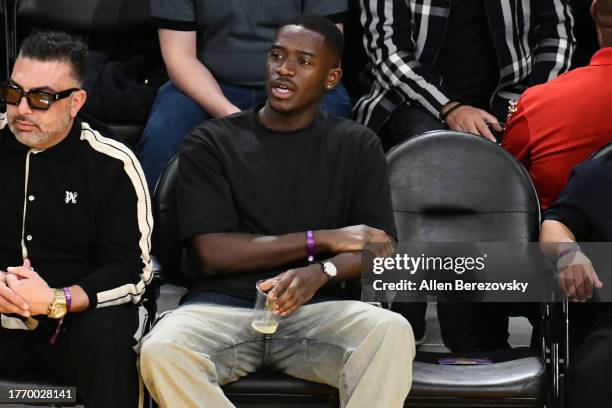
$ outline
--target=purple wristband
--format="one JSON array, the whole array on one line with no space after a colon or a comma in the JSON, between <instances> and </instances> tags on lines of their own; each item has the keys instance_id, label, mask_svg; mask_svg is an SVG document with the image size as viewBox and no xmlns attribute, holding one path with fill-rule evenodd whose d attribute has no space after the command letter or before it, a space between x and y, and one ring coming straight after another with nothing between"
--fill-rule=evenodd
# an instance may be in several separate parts
<instances>
[{"instance_id":1,"label":"purple wristband","mask_svg":"<svg viewBox=\"0 0 612 408\"><path fill-rule=\"evenodd\" d=\"M558 257L559 259L568 254L574 252L580 252L581 250L581 249L577 244L566 248L560 251Z\"/></svg>"},{"instance_id":2,"label":"purple wristband","mask_svg":"<svg viewBox=\"0 0 612 408\"><path fill-rule=\"evenodd\" d=\"M64 287L63 290L66 298L67 312L70 312L71 310L71 303L72 301L71 296L71 292L69 288L68 287Z\"/></svg>"},{"instance_id":3,"label":"purple wristband","mask_svg":"<svg viewBox=\"0 0 612 408\"><path fill-rule=\"evenodd\" d=\"M313 263L314 261L315 249L315 243L314 234L312 230L307 230L306 233L307 240L306 244L307 248L307 253L308 257L307 258L309 263Z\"/></svg>"}]
</instances>

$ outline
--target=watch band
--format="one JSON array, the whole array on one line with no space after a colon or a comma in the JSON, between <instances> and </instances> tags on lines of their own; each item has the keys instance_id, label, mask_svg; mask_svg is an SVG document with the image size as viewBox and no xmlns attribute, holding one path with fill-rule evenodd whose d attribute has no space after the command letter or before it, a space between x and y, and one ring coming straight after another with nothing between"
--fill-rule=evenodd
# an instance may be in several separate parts
<instances>
[{"instance_id":1,"label":"watch band","mask_svg":"<svg viewBox=\"0 0 612 408\"><path fill-rule=\"evenodd\" d=\"M49 341L50 344L53 345L55 344L60 334L62 325L65 317L67 313L71 311L72 298L70 289L67 286L62 289L54 289L54 291L61 291L64 295L66 307L66 312L58 321L55 332ZM50 306L50 311L55 302Z\"/></svg>"},{"instance_id":2,"label":"watch band","mask_svg":"<svg viewBox=\"0 0 612 408\"><path fill-rule=\"evenodd\" d=\"M56 310L57 306L61 304L67 305L67 301L65 293L63 289L53 289L54 293L54 300L49 306L48 310L47 317L54 319L61 318L63 315L58 316Z\"/></svg>"}]
</instances>

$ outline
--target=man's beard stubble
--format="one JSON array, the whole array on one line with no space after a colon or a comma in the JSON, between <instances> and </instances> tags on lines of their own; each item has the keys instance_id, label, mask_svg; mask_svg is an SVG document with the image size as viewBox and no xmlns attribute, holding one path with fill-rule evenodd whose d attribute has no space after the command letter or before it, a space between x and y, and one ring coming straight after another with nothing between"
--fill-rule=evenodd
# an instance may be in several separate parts
<instances>
[{"instance_id":1,"label":"man's beard stubble","mask_svg":"<svg viewBox=\"0 0 612 408\"><path fill-rule=\"evenodd\" d=\"M55 126L49 125L50 126L41 125L41 123L34 118L22 115L17 115L9 119L8 124L9 128L19 142L29 147L34 148L44 145L66 131L71 119L69 112L67 112L55 122ZM29 122L34 125L34 129L28 132L17 129L16 124L17 121L24 121Z\"/></svg>"}]
</instances>

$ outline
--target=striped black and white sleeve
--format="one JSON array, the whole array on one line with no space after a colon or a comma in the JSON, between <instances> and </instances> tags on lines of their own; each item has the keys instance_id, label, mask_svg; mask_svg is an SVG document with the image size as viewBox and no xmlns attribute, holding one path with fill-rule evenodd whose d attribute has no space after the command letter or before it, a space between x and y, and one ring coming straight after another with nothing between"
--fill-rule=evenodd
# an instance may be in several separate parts
<instances>
[{"instance_id":1,"label":"striped black and white sleeve","mask_svg":"<svg viewBox=\"0 0 612 408\"><path fill-rule=\"evenodd\" d=\"M153 222L150 197L142 168L132 151L122 143L112 139L104 137L83 122L82 139L101 155L106 156L110 162L98 182L108 187L109 194L100 206L101 209L97 215L97 240L96 245L97 261L92 272L77 281L89 297L90 307L104 307L139 302L147 284L151 282L153 276L150 256Z\"/></svg>"},{"instance_id":2,"label":"striped black and white sleeve","mask_svg":"<svg viewBox=\"0 0 612 408\"><path fill-rule=\"evenodd\" d=\"M575 39L573 33L573 18L568 0L539 0L532 3L536 20L536 26L535 30L536 44L534 50L534 67L531 80L532 85L544 83L567 71L570 66L575 44Z\"/></svg>"},{"instance_id":3,"label":"striped black and white sleeve","mask_svg":"<svg viewBox=\"0 0 612 408\"><path fill-rule=\"evenodd\" d=\"M360 20L364 30L363 44L367 54L373 65L373 71L378 85L387 90L396 90L405 100L416 101L431 113L437 116L442 106L451 99L450 91L437 84L426 68L418 61L415 27L413 20L414 10L410 10L405 0L360 0L361 12ZM423 19L428 19L428 15L423 15Z\"/></svg>"}]
</instances>

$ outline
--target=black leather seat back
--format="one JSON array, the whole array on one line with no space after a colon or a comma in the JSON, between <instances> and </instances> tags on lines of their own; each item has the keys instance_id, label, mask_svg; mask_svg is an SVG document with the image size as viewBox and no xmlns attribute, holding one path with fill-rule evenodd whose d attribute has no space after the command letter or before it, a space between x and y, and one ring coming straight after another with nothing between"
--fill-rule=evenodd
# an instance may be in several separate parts
<instances>
[{"instance_id":1,"label":"black leather seat back","mask_svg":"<svg viewBox=\"0 0 612 408\"><path fill-rule=\"evenodd\" d=\"M507 241L520 242L537 241L540 212L536 192L526 171L511 155L497 145L477 136L453 131L433 131L411 138L390 151L387 155L394 212L399 241L445 242L480 241L484 242Z\"/></svg>"},{"instance_id":2,"label":"black leather seat back","mask_svg":"<svg viewBox=\"0 0 612 408\"><path fill-rule=\"evenodd\" d=\"M67 31L85 33L105 31L119 31L128 30L132 31L151 26L151 22L149 6L149 0L46 0L19 0L18 9L19 18L25 19L32 24L42 27L54 28L60 28Z\"/></svg>"},{"instance_id":3,"label":"black leather seat back","mask_svg":"<svg viewBox=\"0 0 612 408\"><path fill-rule=\"evenodd\" d=\"M182 249L178 226L177 195L178 169L178 156L175 156L169 163L164 172L157 183L153 197L154 232L153 235L153 253L161 265L164 280L170 282L182 285L186 283L181 275Z\"/></svg>"}]
</instances>

